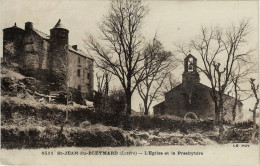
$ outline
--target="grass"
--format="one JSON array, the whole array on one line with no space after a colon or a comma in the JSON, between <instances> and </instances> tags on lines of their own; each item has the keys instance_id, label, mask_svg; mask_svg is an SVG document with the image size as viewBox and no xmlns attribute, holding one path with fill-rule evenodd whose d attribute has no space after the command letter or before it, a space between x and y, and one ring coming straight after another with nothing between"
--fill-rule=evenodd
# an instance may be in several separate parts
<instances>
[{"instance_id":1,"label":"grass","mask_svg":"<svg viewBox=\"0 0 260 166\"><path fill-rule=\"evenodd\" d=\"M145 116L120 116L116 114L102 113L92 111L80 106L68 106L56 104L43 104L34 100L33 96L23 99L17 97L3 96L1 99L1 133L2 147L7 148L30 148L51 147L72 146L83 147L118 146L141 145L204 145L209 144L218 140L218 133L212 121L186 121L180 118L163 116L159 117ZM243 127L246 124L234 125L228 124L229 128L224 137L225 143L237 141L249 141L251 130L245 131ZM68 120L65 124L66 114L68 110ZM246 123L248 126L252 123Z\"/></svg>"},{"instance_id":2,"label":"grass","mask_svg":"<svg viewBox=\"0 0 260 166\"><path fill-rule=\"evenodd\" d=\"M40 121L49 120L53 124L57 125L63 123L65 119L66 111L68 111L68 118L70 123L76 126L78 126L83 122L87 120L92 124L101 123L108 126L120 127L127 130L145 130L160 129L160 131L170 131L175 132L179 130L184 133L187 133L201 131L210 131L214 129L214 124L210 121L197 121L189 122L182 119L178 119L175 117L169 117L165 116L161 117L153 116L155 117L147 116L121 116L116 114L104 113L100 113L89 110L85 107L79 106L68 106L56 104L43 104L38 102L32 98L23 99L16 97L3 96L1 100L2 110L2 120L6 121L14 119L15 112L25 118L31 117L35 118Z\"/></svg>"},{"instance_id":3,"label":"grass","mask_svg":"<svg viewBox=\"0 0 260 166\"><path fill-rule=\"evenodd\" d=\"M19 73L7 68L3 66L2 65L1 72L1 77L8 77L13 78L11 77L19 79L24 79L25 77L25 76Z\"/></svg>"},{"instance_id":4,"label":"grass","mask_svg":"<svg viewBox=\"0 0 260 166\"><path fill-rule=\"evenodd\" d=\"M15 106L24 107L32 108L36 109L40 109L45 108L59 110L65 112L67 110L72 111L76 111L78 109L83 109L87 108L86 106L78 105L73 106L73 105L54 104L47 104L41 103L36 100L35 100L33 96L28 96L28 97L24 99L17 97L2 96L1 99L1 104L11 104Z\"/></svg>"},{"instance_id":5,"label":"grass","mask_svg":"<svg viewBox=\"0 0 260 166\"><path fill-rule=\"evenodd\" d=\"M58 147L66 146L69 147L96 147L113 146L111 147L120 146L126 146L133 145L134 143L124 131L118 128L105 126L98 124L100 125L95 125L84 128L80 127L71 127L65 126L63 131L60 135L60 127L58 126L38 127L40 126L30 126L24 127L12 125L5 125L1 127L1 132L2 138L1 136L2 147L7 149L22 148L38 148L45 147L43 148Z\"/></svg>"}]
</instances>

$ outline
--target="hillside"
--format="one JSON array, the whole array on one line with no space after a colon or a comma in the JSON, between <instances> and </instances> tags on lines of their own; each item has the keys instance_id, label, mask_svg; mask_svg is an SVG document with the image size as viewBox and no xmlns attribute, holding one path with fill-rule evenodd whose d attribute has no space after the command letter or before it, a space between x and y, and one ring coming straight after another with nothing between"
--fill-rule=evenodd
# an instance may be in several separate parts
<instances>
[{"instance_id":1,"label":"hillside","mask_svg":"<svg viewBox=\"0 0 260 166\"><path fill-rule=\"evenodd\" d=\"M2 80L1 113L1 136L2 148L12 149L17 148L68 147L76 146L77 147L92 147L115 146L150 146L154 145L158 146L165 145L205 145L219 143L242 142L250 142L252 127L252 122L247 122L233 125L227 122L224 127L224 136L220 139L218 134L219 128L214 126L214 121L206 121L184 120L179 118L164 116L132 116L130 117L116 114L95 112L94 110L89 110L86 106L76 105L78 106L45 103L39 102L35 94L38 90L38 83L45 84L35 79L23 76L14 69L8 69L2 66Z\"/></svg>"},{"instance_id":2,"label":"hillside","mask_svg":"<svg viewBox=\"0 0 260 166\"><path fill-rule=\"evenodd\" d=\"M10 77L11 79L11 77L19 79L24 79L25 77L25 76L17 72L7 68L8 67L2 66L1 71L1 77Z\"/></svg>"}]
</instances>

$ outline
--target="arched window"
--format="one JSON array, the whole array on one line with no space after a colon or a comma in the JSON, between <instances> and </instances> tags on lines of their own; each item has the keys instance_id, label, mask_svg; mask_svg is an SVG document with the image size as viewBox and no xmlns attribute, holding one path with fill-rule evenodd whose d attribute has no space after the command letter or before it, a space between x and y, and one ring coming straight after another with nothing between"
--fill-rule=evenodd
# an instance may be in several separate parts
<instances>
[{"instance_id":1,"label":"arched window","mask_svg":"<svg viewBox=\"0 0 260 166\"><path fill-rule=\"evenodd\" d=\"M188 71L193 71L193 64L194 66L193 62L193 58L189 58L188 63Z\"/></svg>"}]
</instances>

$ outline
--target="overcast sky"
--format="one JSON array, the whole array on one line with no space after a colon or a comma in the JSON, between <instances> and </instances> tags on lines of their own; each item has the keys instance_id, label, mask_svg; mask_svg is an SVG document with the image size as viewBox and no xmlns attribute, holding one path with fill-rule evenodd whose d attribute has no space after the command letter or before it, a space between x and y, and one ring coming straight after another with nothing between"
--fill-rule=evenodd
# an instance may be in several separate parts
<instances>
[{"instance_id":1,"label":"overcast sky","mask_svg":"<svg viewBox=\"0 0 260 166\"><path fill-rule=\"evenodd\" d=\"M152 39L156 31L160 40L168 50L174 51L174 44L181 43L186 43L196 36L200 31L201 26L216 26L214 25L226 26L232 23L237 23L243 19L249 19L252 31L250 37L249 46L253 48L258 48L258 1L180 1L157 1L144 1L149 6L150 10L144 21L142 30L143 34L147 40ZM106 15L110 1L100 1L80 0L76 1L54 0L47 1L27 0L2 0L1 8L2 8L1 21L2 29L11 26L16 22L18 27L24 28L24 23L28 21L33 22L34 28L38 29L45 33L49 34L49 31L56 23L60 18L62 23L69 31L69 44L71 45L78 44L79 48L84 50L84 45L82 39L84 39L86 33L90 33L97 37L98 33L98 28L97 24L102 20L102 16ZM141 102L135 94L134 96L133 103L133 108L137 110L139 109L139 102ZM174 73L181 81L182 67ZM254 103L253 100L245 103L245 108ZM255 58L258 55L256 51Z\"/></svg>"}]
</instances>

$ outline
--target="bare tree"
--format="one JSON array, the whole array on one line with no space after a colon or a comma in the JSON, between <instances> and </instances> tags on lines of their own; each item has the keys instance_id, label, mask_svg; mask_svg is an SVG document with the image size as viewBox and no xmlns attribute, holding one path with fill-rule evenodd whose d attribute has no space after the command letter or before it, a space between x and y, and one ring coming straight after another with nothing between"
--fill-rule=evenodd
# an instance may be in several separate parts
<instances>
[{"instance_id":1,"label":"bare tree","mask_svg":"<svg viewBox=\"0 0 260 166\"><path fill-rule=\"evenodd\" d=\"M144 108L142 103L139 103L139 110L141 115L144 115Z\"/></svg>"},{"instance_id":2,"label":"bare tree","mask_svg":"<svg viewBox=\"0 0 260 166\"><path fill-rule=\"evenodd\" d=\"M61 89L61 90L65 92L66 106L70 105L69 104L70 99L71 101L72 95L70 90L71 84L70 86L70 77L69 76L71 71L73 71L74 67L74 63L73 61L69 62L69 58L68 55L59 56L61 55L55 57L56 61L58 64L53 61L52 62L55 70L56 82ZM66 109L65 119L61 126L59 133L59 138L61 138L63 130L66 124L68 124L68 109ZM73 78L71 78L71 79L75 79Z\"/></svg>"},{"instance_id":3,"label":"bare tree","mask_svg":"<svg viewBox=\"0 0 260 166\"><path fill-rule=\"evenodd\" d=\"M215 104L215 121L219 122L223 120L226 113L223 106L225 101L226 96L225 94L231 86L232 79L231 78L232 74L236 68L238 62L241 61L246 62L250 61L250 54L254 51L247 48L247 44L246 40L248 35L250 31L248 21L241 21L238 26L232 24L231 27L227 28L224 30L219 27L211 28L202 28L200 36L196 39L191 41L190 46L193 49L199 54L201 58L203 63L203 67L198 67L198 69L206 75L209 80L211 85L210 94Z\"/></svg>"},{"instance_id":4,"label":"bare tree","mask_svg":"<svg viewBox=\"0 0 260 166\"><path fill-rule=\"evenodd\" d=\"M157 100L159 101L163 99L164 99L164 97L165 93L170 91L170 90L174 88L179 84L181 83L177 80L177 78L172 74L174 73L170 72L163 81L163 82L159 90Z\"/></svg>"},{"instance_id":5,"label":"bare tree","mask_svg":"<svg viewBox=\"0 0 260 166\"><path fill-rule=\"evenodd\" d=\"M249 81L251 85L251 89L253 92L254 96L256 100L256 102L253 109L249 109L249 111L253 113L253 129L252 140L254 140L256 132L256 112L258 108L259 102L258 92L259 88L259 84L256 86L254 82L256 80L251 78L250 77L250 81Z\"/></svg>"},{"instance_id":6,"label":"bare tree","mask_svg":"<svg viewBox=\"0 0 260 166\"><path fill-rule=\"evenodd\" d=\"M58 88L57 90L61 91L60 96L61 94L60 102L61 102L68 106L70 102L74 101L78 102L83 103L83 98L82 94L80 90L81 87L75 87L75 84L73 84L78 77L85 77L83 72L81 68L79 72L75 66L87 65L83 62L85 61L81 61L75 56L69 56L69 54L64 54L66 55L57 55L55 58L55 62L53 62L53 68L55 75L55 84L56 84ZM66 108L66 122L68 119L68 112ZM78 100L80 99L81 101Z\"/></svg>"},{"instance_id":7,"label":"bare tree","mask_svg":"<svg viewBox=\"0 0 260 166\"><path fill-rule=\"evenodd\" d=\"M144 115L148 115L150 107L153 102L158 96L159 90L167 76L170 74L170 70L174 70L177 66L177 64L172 53L168 51L165 51L160 41L158 41L155 36L153 40L153 41L147 45L147 46L144 51L144 57L148 57L145 61L144 67L145 69L145 74L147 77L138 86L138 92L143 101L144 107ZM151 71L156 71L151 73L150 75Z\"/></svg>"},{"instance_id":8,"label":"bare tree","mask_svg":"<svg viewBox=\"0 0 260 166\"><path fill-rule=\"evenodd\" d=\"M97 84L98 92L100 93L108 96L109 88L109 84L111 80L112 76L112 74L105 70L102 70L102 74L100 75L97 73L96 72Z\"/></svg>"},{"instance_id":9,"label":"bare tree","mask_svg":"<svg viewBox=\"0 0 260 166\"><path fill-rule=\"evenodd\" d=\"M110 11L107 16L105 16L104 20L99 27L101 33L101 37L99 42L90 35L86 43L90 52L93 52L96 56L95 60L97 61L98 66L108 71L114 75L118 78L125 92L126 100L126 106L127 114L130 115L131 113L131 101L132 95L134 91L137 87L139 83L143 81L145 77L145 72L143 64L145 58L142 53L143 47L143 38L140 34L141 25L144 18L148 11L147 7L143 5L142 1L132 0L112 0L110 4ZM102 67L104 66L109 66L106 68Z\"/></svg>"},{"instance_id":10,"label":"bare tree","mask_svg":"<svg viewBox=\"0 0 260 166\"><path fill-rule=\"evenodd\" d=\"M251 90L245 89L243 88L246 86L240 86L241 84L245 85L248 80L248 75L256 72L253 70L253 66L248 63L250 62L246 62L246 63L242 61L243 62L238 62L235 69L234 70L231 74L231 77L232 87L229 91L233 91L234 95L235 101L232 108L232 120L234 121L236 120L236 116L237 114L236 109L239 103L239 102L244 101L252 97L252 94L247 93Z\"/></svg>"},{"instance_id":11,"label":"bare tree","mask_svg":"<svg viewBox=\"0 0 260 166\"><path fill-rule=\"evenodd\" d=\"M105 70L102 70L102 74L96 73L97 82L97 86L98 90L94 97L94 101L95 109L100 112L104 110L106 110L107 106L108 95L109 91L109 84L112 77L112 74Z\"/></svg>"}]
</instances>

